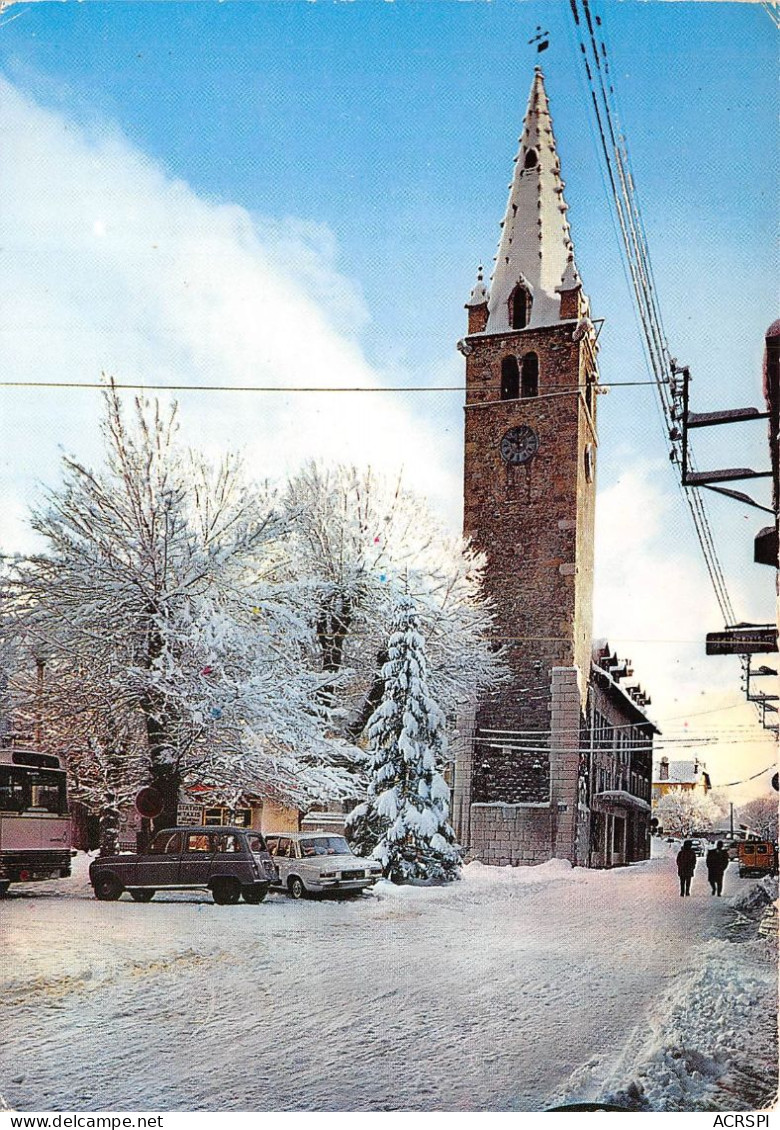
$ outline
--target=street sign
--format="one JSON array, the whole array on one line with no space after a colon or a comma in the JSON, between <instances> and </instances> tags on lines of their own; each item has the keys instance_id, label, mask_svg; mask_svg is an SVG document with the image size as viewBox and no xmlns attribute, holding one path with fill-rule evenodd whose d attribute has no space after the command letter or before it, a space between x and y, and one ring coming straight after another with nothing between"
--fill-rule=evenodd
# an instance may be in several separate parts
<instances>
[{"instance_id":1,"label":"street sign","mask_svg":"<svg viewBox=\"0 0 780 1130\"><path fill-rule=\"evenodd\" d=\"M706 655L745 655L778 652L777 627L770 625L754 625L747 624L729 628L724 631L706 633Z\"/></svg>"},{"instance_id":2,"label":"street sign","mask_svg":"<svg viewBox=\"0 0 780 1130\"><path fill-rule=\"evenodd\" d=\"M138 813L143 817L148 819L152 819L159 815L163 810L164 804L162 795L159 790L151 786L140 789L136 795L135 800L135 806Z\"/></svg>"},{"instance_id":3,"label":"street sign","mask_svg":"<svg viewBox=\"0 0 780 1130\"><path fill-rule=\"evenodd\" d=\"M202 811L201 806L190 804L179 804L177 811L177 823L181 826L198 826L202 824Z\"/></svg>"}]
</instances>

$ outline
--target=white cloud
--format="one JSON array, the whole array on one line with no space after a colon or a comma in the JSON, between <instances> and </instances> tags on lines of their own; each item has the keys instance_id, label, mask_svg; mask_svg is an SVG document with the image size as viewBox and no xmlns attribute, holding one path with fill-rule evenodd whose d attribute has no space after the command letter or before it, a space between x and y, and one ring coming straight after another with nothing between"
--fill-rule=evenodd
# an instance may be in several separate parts
<instances>
[{"instance_id":1,"label":"white cloud","mask_svg":"<svg viewBox=\"0 0 780 1130\"><path fill-rule=\"evenodd\" d=\"M103 371L129 383L345 388L382 386L388 379L367 362L357 337L368 316L358 288L336 268L336 243L327 227L300 220L253 216L239 206L205 200L136 149L114 127L79 126L61 113L39 107L8 82L0 79L0 136L4 157L0 178L0 245L3 249L0 296L3 313L0 365L5 380L95 382ZM459 483L452 475L452 451L442 450L413 400L382 393L180 393L183 438L214 453L226 446L243 447L257 477L276 477L309 455L367 463L392 472L403 466L406 482L433 497L456 524ZM101 408L96 393L48 391L10 398L2 427L2 465L6 490L15 489L29 502L35 477L54 482L58 441L87 460L99 457L95 425Z\"/></svg>"}]
</instances>

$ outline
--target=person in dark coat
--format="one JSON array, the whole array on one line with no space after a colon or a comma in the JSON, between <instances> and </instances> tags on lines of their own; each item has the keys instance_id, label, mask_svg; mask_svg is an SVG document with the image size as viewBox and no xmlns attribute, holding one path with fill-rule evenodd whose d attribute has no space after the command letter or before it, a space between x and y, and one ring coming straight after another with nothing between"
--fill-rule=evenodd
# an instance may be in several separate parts
<instances>
[{"instance_id":1,"label":"person in dark coat","mask_svg":"<svg viewBox=\"0 0 780 1130\"><path fill-rule=\"evenodd\" d=\"M689 896L691 882L697 863L697 857L690 840L686 840L677 855L677 869L680 882L680 896Z\"/></svg>"},{"instance_id":2,"label":"person in dark coat","mask_svg":"<svg viewBox=\"0 0 780 1130\"><path fill-rule=\"evenodd\" d=\"M722 842L718 840L717 847L708 851L706 857L707 874L713 895L721 896L724 875L729 863L729 855Z\"/></svg>"}]
</instances>

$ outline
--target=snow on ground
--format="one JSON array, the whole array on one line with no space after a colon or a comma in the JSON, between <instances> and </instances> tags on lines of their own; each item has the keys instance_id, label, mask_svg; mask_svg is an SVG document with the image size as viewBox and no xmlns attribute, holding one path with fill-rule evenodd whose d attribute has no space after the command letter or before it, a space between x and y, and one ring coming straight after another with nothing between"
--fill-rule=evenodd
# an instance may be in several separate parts
<instances>
[{"instance_id":1,"label":"snow on ground","mask_svg":"<svg viewBox=\"0 0 780 1130\"><path fill-rule=\"evenodd\" d=\"M774 946L748 930L749 941L726 941L736 914L728 898L711 898L701 862L688 900L679 897L671 849L661 844L658 859L610 872L585 871L556 860L536 868L467 867L463 881L444 887L395 887L385 882L361 900L294 903L276 894L260 906L216 907L205 894L160 894L150 904L96 902L86 881L86 858L79 857L71 880L13 888L0 907L0 1096L19 1110L543 1110L563 1103L620 1097L642 1110L756 1109L771 1092L776 1073ZM727 897L749 889L732 865L725 879Z\"/></svg>"}]
</instances>

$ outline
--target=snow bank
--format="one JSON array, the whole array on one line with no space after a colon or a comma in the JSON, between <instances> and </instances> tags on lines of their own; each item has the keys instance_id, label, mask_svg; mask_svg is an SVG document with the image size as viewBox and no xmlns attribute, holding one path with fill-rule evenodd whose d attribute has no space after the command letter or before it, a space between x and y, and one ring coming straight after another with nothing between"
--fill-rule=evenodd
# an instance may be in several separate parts
<instances>
[{"instance_id":1,"label":"snow bank","mask_svg":"<svg viewBox=\"0 0 780 1130\"><path fill-rule=\"evenodd\" d=\"M479 884L484 887L493 886L533 884L554 881L564 878L572 879L575 870L569 861L564 859L552 859L544 863L533 866L513 866L509 865L502 867L488 866L478 861L471 862L464 869L464 878L467 882Z\"/></svg>"},{"instance_id":2,"label":"snow bank","mask_svg":"<svg viewBox=\"0 0 780 1130\"><path fill-rule=\"evenodd\" d=\"M773 1007L775 972L767 947L760 942L738 947L743 961L735 963L735 946L723 941L712 941L702 948L700 969L675 981L669 993L658 1002L643 1043L631 1049L630 1058L634 1060L633 1078L618 1090L605 1087L599 1099L619 1103L633 1096L633 1108L662 1111L759 1110L771 1104L775 1095L777 1026Z\"/></svg>"},{"instance_id":3,"label":"snow bank","mask_svg":"<svg viewBox=\"0 0 780 1130\"><path fill-rule=\"evenodd\" d=\"M730 906L737 911L750 916L761 913L767 905L777 900L778 896L778 878L769 876L749 887L730 900Z\"/></svg>"},{"instance_id":4,"label":"snow bank","mask_svg":"<svg viewBox=\"0 0 780 1130\"><path fill-rule=\"evenodd\" d=\"M393 898L414 901L426 901L432 899L461 900L472 901L475 895L490 897L491 892L505 894L515 888L564 881L573 882L586 881L588 875L594 875L581 869L574 869L568 860L554 859L536 866L487 866L475 860L464 867L460 879L447 884L417 883L398 885L382 879L373 889L374 897L380 900Z\"/></svg>"}]
</instances>

